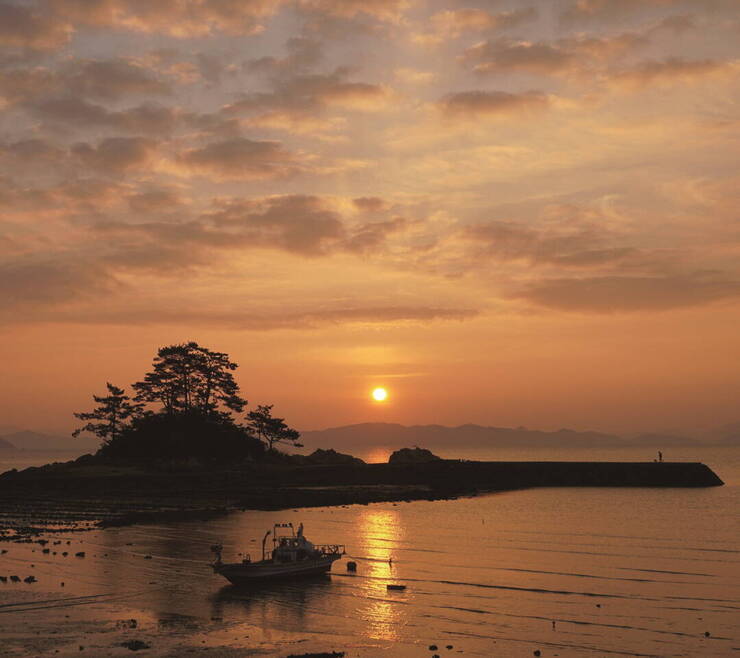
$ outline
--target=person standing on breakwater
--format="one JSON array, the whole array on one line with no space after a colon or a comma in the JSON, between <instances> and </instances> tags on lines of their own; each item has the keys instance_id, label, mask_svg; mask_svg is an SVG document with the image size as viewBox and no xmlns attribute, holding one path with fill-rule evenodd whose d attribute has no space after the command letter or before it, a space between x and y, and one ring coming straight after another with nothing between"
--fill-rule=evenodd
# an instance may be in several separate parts
<instances>
[{"instance_id":1,"label":"person standing on breakwater","mask_svg":"<svg viewBox=\"0 0 740 658\"><path fill-rule=\"evenodd\" d=\"M663 456L661 451L658 451L658 462L662 462L663 460Z\"/></svg>"}]
</instances>

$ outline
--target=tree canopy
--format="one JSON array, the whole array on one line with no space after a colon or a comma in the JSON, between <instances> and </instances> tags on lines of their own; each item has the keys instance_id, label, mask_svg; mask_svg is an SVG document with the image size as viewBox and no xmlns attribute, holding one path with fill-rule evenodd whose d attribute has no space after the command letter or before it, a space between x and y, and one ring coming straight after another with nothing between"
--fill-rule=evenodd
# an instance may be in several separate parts
<instances>
[{"instance_id":1,"label":"tree canopy","mask_svg":"<svg viewBox=\"0 0 740 658\"><path fill-rule=\"evenodd\" d=\"M153 368L141 381L134 383L132 387L136 393L134 400L144 403L160 402L165 412L169 414L194 410L204 413L212 413L222 407L235 412L241 412L248 402L239 396L239 386L235 381L232 373L238 366L224 353L212 351L191 341L187 343L161 347L153 361Z\"/></svg>"},{"instance_id":2,"label":"tree canopy","mask_svg":"<svg viewBox=\"0 0 740 658\"><path fill-rule=\"evenodd\" d=\"M192 341L160 348L153 360L152 368L141 380L132 384L133 398L129 397L124 390L108 383L108 396L92 396L98 406L92 411L73 414L88 424L74 431L74 437L85 431L96 434L102 441L100 456L143 462L151 460L261 458L266 451L275 455L274 445L282 443L299 447L299 433L287 425L283 419L271 416L272 405L262 405L247 414L246 424L238 423L233 414L242 413L247 404L233 375L238 366L225 353L212 351Z\"/></svg>"}]
</instances>

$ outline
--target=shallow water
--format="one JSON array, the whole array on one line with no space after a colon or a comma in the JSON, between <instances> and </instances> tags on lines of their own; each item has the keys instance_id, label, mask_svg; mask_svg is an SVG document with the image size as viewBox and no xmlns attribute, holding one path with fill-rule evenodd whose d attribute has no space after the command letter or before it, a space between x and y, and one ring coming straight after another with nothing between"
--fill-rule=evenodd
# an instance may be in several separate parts
<instances>
[{"instance_id":1,"label":"shallow water","mask_svg":"<svg viewBox=\"0 0 740 658\"><path fill-rule=\"evenodd\" d=\"M143 639L160 656L219 649L217 655L244 655L245 648L265 656L342 649L350 656L429 656L433 655L530 656L538 649L542 656L728 656L740 651L740 546L737 519L740 500L736 453L727 452L716 470L730 485L708 489L536 489L446 501L379 504L279 512L243 512L210 521L138 526L48 537L62 544L46 546L57 554L43 554L41 545L2 544L10 552L0 557L0 575L35 575L38 583L0 583L0 634L8 655L131 655L119 645L122 639ZM332 576L239 591L210 571L210 545L223 541L225 560L248 550L255 559L265 530L280 521L304 522L307 536L317 543L344 543L349 555L334 565ZM356 576L345 571L349 558L359 563ZM406 591L387 591L386 584L405 584ZM120 622L136 618L135 630Z\"/></svg>"}]
</instances>

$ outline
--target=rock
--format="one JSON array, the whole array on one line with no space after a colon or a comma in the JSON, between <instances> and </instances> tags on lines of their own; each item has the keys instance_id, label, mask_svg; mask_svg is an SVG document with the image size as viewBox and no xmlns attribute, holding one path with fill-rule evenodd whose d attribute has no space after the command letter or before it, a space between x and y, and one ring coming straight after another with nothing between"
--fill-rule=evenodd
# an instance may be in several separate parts
<instances>
[{"instance_id":1,"label":"rock","mask_svg":"<svg viewBox=\"0 0 740 658\"><path fill-rule=\"evenodd\" d=\"M449 650L453 649L454 648L453 645L446 645L446 649Z\"/></svg>"},{"instance_id":2,"label":"rock","mask_svg":"<svg viewBox=\"0 0 740 658\"><path fill-rule=\"evenodd\" d=\"M152 556L150 555L145 555L144 558L145 559L151 560L152 558Z\"/></svg>"},{"instance_id":3,"label":"rock","mask_svg":"<svg viewBox=\"0 0 740 658\"><path fill-rule=\"evenodd\" d=\"M347 454L340 453L332 449L318 449L301 460L302 463L315 464L332 464L343 465L354 464L363 465L366 463L363 460Z\"/></svg>"},{"instance_id":4,"label":"rock","mask_svg":"<svg viewBox=\"0 0 740 658\"><path fill-rule=\"evenodd\" d=\"M80 552L75 553L75 557L84 558L85 556L86 555L84 551L80 551Z\"/></svg>"},{"instance_id":5,"label":"rock","mask_svg":"<svg viewBox=\"0 0 740 658\"><path fill-rule=\"evenodd\" d=\"M45 554L49 554L50 553L50 549L46 548L44 548L42 552Z\"/></svg>"},{"instance_id":6,"label":"rock","mask_svg":"<svg viewBox=\"0 0 740 658\"><path fill-rule=\"evenodd\" d=\"M423 463L427 462L440 460L441 458L435 455L429 450L421 448L415 446L414 448L404 448L396 451L391 454L388 460L389 464Z\"/></svg>"},{"instance_id":7,"label":"rock","mask_svg":"<svg viewBox=\"0 0 740 658\"><path fill-rule=\"evenodd\" d=\"M21 578L16 575L11 575L10 578L11 582L20 582Z\"/></svg>"},{"instance_id":8,"label":"rock","mask_svg":"<svg viewBox=\"0 0 740 658\"><path fill-rule=\"evenodd\" d=\"M427 648L431 651L436 651L438 649L437 645L432 644Z\"/></svg>"},{"instance_id":9,"label":"rock","mask_svg":"<svg viewBox=\"0 0 740 658\"><path fill-rule=\"evenodd\" d=\"M123 628L132 629L137 628L138 623L136 619L128 619L126 620L120 620L116 623L116 627L120 629L125 629Z\"/></svg>"},{"instance_id":10,"label":"rock","mask_svg":"<svg viewBox=\"0 0 740 658\"><path fill-rule=\"evenodd\" d=\"M388 591L389 590L393 590L402 591L406 589L406 585L393 584L389 584L386 586Z\"/></svg>"},{"instance_id":11,"label":"rock","mask_svg":"<svg viewBox=\"0 0 740 658\"><path fill-rule=\"evenodd\" d=\"M143 641L134 639L135 640L129 640L121 643L120 646L127 648L132 651L136 651L150 648L150 645Z\"/></svg>"},{"instance_id":12,"label":"rock","mask_svg":"<svg viewBox=\"0 0 740 658\"><path fill-rule=\"evenodd\" d=\"M541 651L539 650L534 650L533 655L538 657L541 656Z\"/></svg>"},{"instance_id":13,"label":"rock","mask_svg":"<svg viewBox=\"0 0 740 658\"><path fill-rule=\"evenodd\" d=\"M37 582L37 579L33 576L32 575L27 577L24 580L24 582L29 583Z\"/></svg>"},{"instance_id":14,"label":"rock","mask_svg":"<svg viewBox=\"0 0 740 658\"><path fill-rule=\"evenodd\" d=\"M709 631L705 631L704 636L706 637L710 637L710 633Z\"/></svg>"}]
</instances>

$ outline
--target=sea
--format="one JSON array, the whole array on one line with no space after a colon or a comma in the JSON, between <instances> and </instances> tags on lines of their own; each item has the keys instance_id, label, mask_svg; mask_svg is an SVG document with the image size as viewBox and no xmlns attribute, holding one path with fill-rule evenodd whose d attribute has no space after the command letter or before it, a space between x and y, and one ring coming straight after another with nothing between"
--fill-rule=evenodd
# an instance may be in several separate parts
<instances>
[{"instance_id":1,"label":"sea","mask_svg":"<svg viewBox=\"0 0 740 658\"><path fill-rule=\"evenodd\" d=\"M37 544L2 544L8 552L0 557L0 575L35 576L36 583L0 583L0 655L131 655L125 642L139 641L148 647L141 655L298 656L313 652L344 652L345 656L427 657L440 656L654 656L669 657L740 656L740 450L734 447L663 449L664 460L704 461L725 481L725 486L703 489L593 488L541 488L441 501L419 501L277 511L244 511L205 521L172 522L49 535L48 554ZM223 544L225 560L259 559L263 534L276 523L302 523L310 541L345 545L346 555L327 577L242 589L232 587L210 569L211 545ZM456 451L454 457L477 459L653 461L657 455L636 450ZM349 560L357 563L356 573L346 570ZM375 448L365 458L382 454Z\"/></svg>"}]
</instances>

